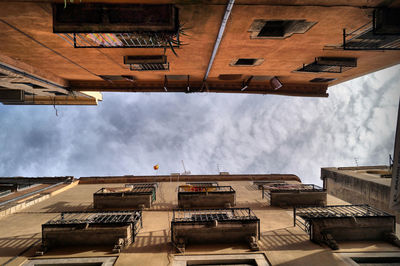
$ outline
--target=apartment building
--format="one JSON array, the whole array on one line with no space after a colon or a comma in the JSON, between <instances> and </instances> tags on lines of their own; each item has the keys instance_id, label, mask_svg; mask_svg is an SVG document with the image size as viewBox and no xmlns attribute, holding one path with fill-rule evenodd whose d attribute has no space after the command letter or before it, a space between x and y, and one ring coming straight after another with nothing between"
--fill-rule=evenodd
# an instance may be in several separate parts
<instances>
[{"instance_id":1,"label":"apartment building","mask_svg":"<svg viewBox=\"0 0 400 266\"><path fill-rule=\"evenodd\" d=\"M318 0L282 1L266 0L160 1L113 0L95 1L91 0L73 1L15 1L0 2L0 101L4 104L95 105L102 99L101 92L218 93L243 93L314 97L328 97L327 87L400 63L400 41L399 2L375 0Z\"/></svg>"},{"instance_id":2,"label":"apartment building","mask_svg":"<svg viewBox=\"0 0 400 266\"><path fill-rule=\"evenodd\" d=\"M263 175L233 175L225 173L218 175L123 176L83 177L76 179L69 177L47 178L0 178L1 187L7 188L12 184L30 184L25 190L13 191L3 189L3 195L0 199L0 264L5 265L204 265L364 265L368 263L400 263L400 253L398 235L399 228L394 216L376 208L366 205L355 205L344 201L328 193L325 189L314 184L302 184L300 178L294 175L273 174Z\"/></svg>"}]
</instances>

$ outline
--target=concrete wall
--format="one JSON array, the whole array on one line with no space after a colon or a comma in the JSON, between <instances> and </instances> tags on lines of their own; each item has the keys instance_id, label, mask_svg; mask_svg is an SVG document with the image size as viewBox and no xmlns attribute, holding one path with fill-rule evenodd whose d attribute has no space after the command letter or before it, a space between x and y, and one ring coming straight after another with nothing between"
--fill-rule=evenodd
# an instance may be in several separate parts
<instances>
[{"instance_id":1,"label":"concrete wall","mask_svg":"<svg viewBox=\"0 0 400 266\"><path fill-rule=\"evenodd\" d=\"M99 209L119 209L123 208L136 209L143 206L150 209L152 200L152 194L142 194L134 195L126 194L112 195L93 194L93 202L94 208Z\"/></svg>"},{"instance_id":2,"label":"concrete wall","mask_svg":"<svg viewBox=\"0 0 400 266\"><path fill-rule=\"evenodd\" d=\"M172 224L172 238L175 243L178 243L179 239L181 238L185 240L185 244L191 244L195 243L198 244L227 243L232 243L234 244L240 242L245 243L249 242L248 237L255 236L258 240L258 235L257 222L255 221L253 222L242 223L228 222L218 222L216 226L212 222L205 224Z\"/></svg>"},{"instance_id":3,"label":"concrete wall","mask_svg":"<svg viewBox=\"0 0 400 266\"><path fill-rule=\"evenodd\" d=\"M87 227L87 229L84 224L81 226L60 226L56 227L43 225L42 230L42 243L47 248L54 248L68 246L74 246L111 245L111 249L116 244L120 238L124 239L125 245L127 245L133 242L132 225L118 226L110 226L106 227L92 226Z\"/></svg>"},{"instance_id":4,"label":"concrete wall","mask_svg":"<svg viewBox=\"0 0 400 266\"><path fill-rule=\"evenodd\" d=\"M321 177L324 181L324 185L328 193L334 196L353 204L366 204L395 215L397 219L400 219L400 214L389 209L390 193L390 180L356 172L358 169L354 168L341 170L336 168L330 169L321 168ZM371 169L371 167L367 168L361 168L363 169Z\"/></svg>"},{"instance_id":5,"label":"concrete wall","mask_svg":"<svg viewBox=\"0 0 400 266\"><path fill-rule=\"evenodd\" d=\"M322 236L321 232L326 232L331 234L335 240L349 241L358 240L385 240L384 233L394 232L394 217L363 217L361 218L340 218L318 219L313 219L312 224L312 240L319 242L322 241Z\"/></svg>"},{"instance_id":6,"label":"concrete wall","mask_svg":"<svg viewBox=\"0 0 400 266\"><path fill-rule=\"evenodd\" d=\"M178 193L178 206L181 208L209 207L223 207L221 208L227 207L228 203L231 207L235 206L235 192L213 193L212 192L206 193L199 193L193 192L195 193Z\"/></svg>"},{"instance_id":7,"label":"concrete wall","mask_svg":"<svg viewBox=\"0 0 400 266\"><path fill-rule=\"evenodd\" d=\"M326 206L327 202L327 192L287 192L289 193L275 192L271 191L270 196L270 204L273 206Z\"/></svg>"}]
</instances>

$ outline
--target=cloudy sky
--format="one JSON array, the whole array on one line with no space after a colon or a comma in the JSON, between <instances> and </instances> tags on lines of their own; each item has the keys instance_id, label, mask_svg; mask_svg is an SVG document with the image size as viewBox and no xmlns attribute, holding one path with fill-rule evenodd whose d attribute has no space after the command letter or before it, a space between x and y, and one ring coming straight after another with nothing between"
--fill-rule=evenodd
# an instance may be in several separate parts
<instances>
[{"instance_id":1,"label":"cloudy sky","mask_svg":"<svg viewBox=\"0 0 400 266\"><path fill-rule=\"evenodd\" d=\"M285 173L296 174L305 182L319 183L320 168L330 166L354 166L356 162L360 165L388 164L388 153L393 153L394 139L400 90L400 65L329 88L330 98L308 98L279 96L215 94L175 94L103 93L104 99L97 107L67 106L58 106L58 117L52 106L0 106L0 176L46 176L69 175L79 176L142 174L154 174L153 165L159 162L160 168L157 174L168 174L172 172L183 172L181 159L193 174L206 174L227 171L231 173Z\"/></svg>"}]
</instances>

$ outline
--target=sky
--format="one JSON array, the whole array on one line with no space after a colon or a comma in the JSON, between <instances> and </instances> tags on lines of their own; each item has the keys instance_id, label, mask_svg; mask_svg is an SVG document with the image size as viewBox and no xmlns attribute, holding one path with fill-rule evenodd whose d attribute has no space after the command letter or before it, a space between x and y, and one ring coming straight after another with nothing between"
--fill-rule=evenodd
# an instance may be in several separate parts
<instances>
[{"instance_id":1,"label":"sky","mask_svg":"<svg viewBox=\"0 0 400 266\"><path fill-rule=\"evenodd\" d=\"M155 93L103 93L103 101L97 106L57 106L58 117L53 106L10 106L0 105L0 176L74 176L135 175L158 175L183 172L182 159L187 170L194 174L214 174L224 170L233 174L248 173L267 173L296 174L306 183L321 184L319 168L362 165L387 165L389 154L393 154L395 131L400 93L400 64L329 88L329 98L315 98L263 95ZM153 170L154 164L159 164L159 171Z\"/></svg>"}]
</instances>

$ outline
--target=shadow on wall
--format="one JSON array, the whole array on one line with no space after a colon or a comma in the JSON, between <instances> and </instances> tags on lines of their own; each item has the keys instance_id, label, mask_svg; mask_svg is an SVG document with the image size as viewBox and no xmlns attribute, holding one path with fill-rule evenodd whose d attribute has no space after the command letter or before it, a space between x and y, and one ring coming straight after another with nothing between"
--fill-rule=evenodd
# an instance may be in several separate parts
<instances>
[{"instance_id":1,"label":"shadow on wall","mask_svg":"<svg viewBox=\"0 0 400 266\"><path fill-rule=\"evenodd\" d=\"M259 242L261 249L270 250L315 250L316 245L309 240L309 236L305 233L301 231L297 228L289 227L291 228L287 228L270 231L264 232L261 233L261 238Z\"/></svg>"},{"instance_id":2,"label":"shadow on wall","mask_svg":"<svg viewBox=\"0 0 400 266\"><path fill-rule=\"evenodd\" d=\"M37 234L20 235L3 238L0 238L0 257L12 257L24 252L32 246L39 245L41 240L41 234L39 233L35 233ZM2 266L5 261L0 263Z\"/></svg>"},{"instance_id":3,"label":"shadow on wall","mask_svg":"<svg viewBox=\"0 0 400 266\"><path fill-rule=\"evenodd\" d=\"M169 231L165 230L160 230L158 231L153 231L145 233L139 233L135 238L135 242L129 247L123 250L123 252L134 253L149 253L168 252L172 247L170 242L170 238Z\"/></svg>"},{"instance_id":4,"label":"shadow on wall","mask_svg":"<svg viewBox=\"0 0 400 266\"><path fill-rule=\"evenodd\" d=\"M91 203L85 203L77 205L70 205L70 202L62 201L56 203L42 208L42 210L46 210L44 212L50 213L67 212L76 212L93 211L93 204Z\"/></svg>"}]
</instances>

